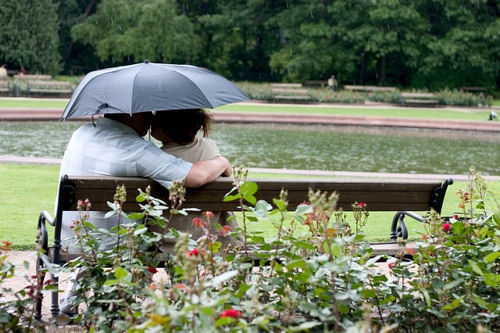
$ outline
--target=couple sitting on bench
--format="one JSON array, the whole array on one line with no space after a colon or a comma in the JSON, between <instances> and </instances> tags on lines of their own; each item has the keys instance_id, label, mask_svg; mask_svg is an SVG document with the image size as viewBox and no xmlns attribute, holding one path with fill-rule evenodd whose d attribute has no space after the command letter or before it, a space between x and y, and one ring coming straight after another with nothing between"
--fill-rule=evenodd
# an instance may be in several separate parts
<instances>
[{"instance_id":1,"label":"couple sitting on bench","mask_svg":"<svg viewBox=\"0 0 500 333\"><path fill-rule=\"evenodd\" d=\"M108 114L98 119L95 124L86 124L74 132L65 152L60 171L60 176L69 175L96 175L138 177L150 178L167 188L175 180L184 180L186 187L199 187L213 181L222 175L231 176L232 170L229 161L221 155L214 141L207 139L210 126L210 117L204 110L199 109L156 112L155 116L150 112L137 113L131 116L124 114ZM72 224L79 219L78 211L64 211L62 221L62 250L70 254L79 254L79 248L75 246ZM110 229L117 224L116 217L104 218L105 212L91 211L89 215L89 221L99 228ZM74 282L82 275L82 271L73 276L64 298L61 303L61 312L71 315L76 311L69 301L74 290ZM176 219L172 227L190 233L197 237L195 228L191 228L192 217ZM164 144L161 149L151 142L143 139L150 128L152 135ZM107 249L113 248L115 239L103 239L102 245ZM174 241L170 244L163 244L162 250L168 251L173 249ZM235 222L227 222L225 216L219 216L218 223L222 225ZM228 237L222 241L226 246L230 241ZM195 136L201 129L204 137ZM228 214L223 212L218 215Z\"/></svg>"}]
</instances>

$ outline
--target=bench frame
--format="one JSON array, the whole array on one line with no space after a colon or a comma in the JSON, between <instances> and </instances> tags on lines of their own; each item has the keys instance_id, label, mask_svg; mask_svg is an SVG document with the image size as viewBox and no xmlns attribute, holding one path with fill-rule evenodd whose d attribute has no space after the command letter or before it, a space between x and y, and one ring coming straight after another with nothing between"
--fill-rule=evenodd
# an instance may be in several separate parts
<instances>
[{"instance_id":1,"label":"bench frame","mask_svg":"<svg viewBox=\"0 0 500 333\"><path fill-rule=\"evenodd\" d=\"M434 181L373 181L359 180L355 181L303 179L279 180L270 179L250 180L258 184L258 198L271 202L273 198L278 198L281 190L285 188L288 192L289 211L308 199L309 189L331 192L336 191L340 194L338 205L346 211L352 210L351 204L355 201L366 203L370 211L398 211L392 220L390 238L392 242L383 244L395 244L399 237L408 239L408 231L403 220L407 216L424 223L427 219L408 210L427 211L433 209L440 214L448 185L454 184L450 177L441 183ZM49 263L59 265L67 260L61 259L61 236L63 211L77 210L77 200L89 198L93 211L110 211L106 202L112 199L118 185L125 185L127 189L127 200L123 207L123 211L137 211L137 206L135 189L151 186L151 195L161 199L168 198L168 190L150 179L133 177L81 176L64 176L60 179L55 218L52 218L48 212L44 211L39 214L37 243L49 259ZM220 178L214 182L199 188L187 188L185 207L194 207L202 210L223 211L239 211L239 202L222 202L223 197L233 186L233 180L229 178ZM46 259L39 255L36 263L38 282L40 291L45 275ZM51 313L54 318L59 315L59 299L58 290L51 293ZM43 296L40 292L37 296L35 318L40 320ZM55 228L53 244L49 249L47 223ZM58 276L51 275L52 283L58 287Z\"/></svg>"}]
</instances>

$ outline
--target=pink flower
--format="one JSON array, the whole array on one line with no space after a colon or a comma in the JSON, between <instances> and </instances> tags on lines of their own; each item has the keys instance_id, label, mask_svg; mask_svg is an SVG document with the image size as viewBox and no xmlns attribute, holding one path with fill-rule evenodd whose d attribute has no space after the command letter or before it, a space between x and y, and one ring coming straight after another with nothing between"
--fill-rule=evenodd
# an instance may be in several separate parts
<instances>
[{"instance_id":1,"label":"pink flower","mask_svg":"<svg viewBox=\"0 0 500 333\"><path fill-rule=\"evenodd\" d=\"M201 218L195 217L197 218L193 218L192 223L194 226L198 228L203 226L204 224L203 220Z\"/></svg>"},{"instance_id":2,"label":"pink flower","mask_svg":"<svg viewBox=\"0 0 500 333\"><path fill-rule=\"evenodd\" d=\"M157 273L158 272L156 268L148 266L147 269L147 270L153 274Z\"/></svg>"},{"instance_id":3,"label":"pink flower","mask_svg":"<svg viewBox=\"0 0 500 333\"><path fill-rule=\"evenodd\" d=\"M445 232L449 232L451 228L451 224L447 223L443 223L445 224L442 224L442 230Z\"/></svg>"},{"instance_id":4,"label":"pink flower","mask_svg":"<svg viewBox=\"0 0 500 333\"><path fill-rule=\"evenodd\" d=\"M242 316L242 312L239 311L234 309L228 309L221 313L219 317L225 317L238 318Z\"/></svg>"},{"instance_id":5,"label":"pink flower","mask_svg":"<svg viewBox=\"0 0 500 333\"><path fill-rule=\"evenodd\" d=\"M188 252L188 256L198 256L199 254L199 252L197 248L194 248L194 249Z\"/></svg>"},{"instance_id":6,"label":"pink flower","mask_svg":"<svg viewBox=\"0 0 500 333\"><path fill-rule=\"evenodd\" d=\"M362 208L366 208L367 206L368 205L364 202L360 202L359 204L358 202L358 206Z\"/></svg>"},{"instance_id":7,"label":"pink flower","mask_svg":"<svg viewBox=\"0 0 500 333\"><path fill-rule=\"evenodd\" d=\"M390 269L392 269L393 265L393 263L388 263L389 270Z\"/></svg>"},{"instance_id":8,"label":"pink flower","mask_svg":"<svg viewBox=\"0 0 500 333\"><path fill-rule=\"evenodd\" d=\"M207 218L211 218L215 217L215 214L211 211L206 211L201 214Z\"/></svg>"}]
</instances>

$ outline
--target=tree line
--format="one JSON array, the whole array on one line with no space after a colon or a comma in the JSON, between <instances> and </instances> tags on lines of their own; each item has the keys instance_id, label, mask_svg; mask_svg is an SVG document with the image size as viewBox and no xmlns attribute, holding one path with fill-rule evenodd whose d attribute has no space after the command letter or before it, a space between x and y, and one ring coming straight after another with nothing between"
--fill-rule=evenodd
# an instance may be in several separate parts
<instances>
[{"instance_id":1,"label":"tree line","mask_svg":"<svg viewBox=\"0 0 500 333\"><path fill-rule=\"evenodd\" d=\"M0 0L0 63L15 68L23 67L32 72L80 74L99 68L135 63L147 59L154 62L185 63L206 67L234 80L299 82L307 80L325 80L333 73L341 84L367 84L436 89L466 86L482 86L497 90L500 84L500 1L496 0L251 0L9 0Z\"/></svg>"}]
</instances>

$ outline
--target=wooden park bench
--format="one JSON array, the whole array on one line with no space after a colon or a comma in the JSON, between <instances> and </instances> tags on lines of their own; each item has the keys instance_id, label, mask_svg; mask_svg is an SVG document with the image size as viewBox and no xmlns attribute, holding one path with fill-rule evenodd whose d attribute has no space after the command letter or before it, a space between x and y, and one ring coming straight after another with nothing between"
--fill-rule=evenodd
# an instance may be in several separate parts
<instances>
[{"instance_id":1,"label":"wooden park bench","mask_svg":"<svg viewBox=\"0 0 500 333\"><path fill-rule=\"evenodd\" d=\"M5 80L0 80L0 95L4 95L5 96L10 95L11 91L11 88L9 82Z\"/></svg>"},{"instance_id":2,"label":"wooden park bench","mask_svg":"<svg viewBox=\"0 0 500 333\"><path fill-rule=\"evenodd\" d=\"M274 83L270 85L272 96L274 101L285 102L295 102L308 101L311 97L308 90L303 88L303 85L300 83Z\"/></svg>"},{"instance_id":3,"label":"wooden park bench","mask_svg":"<svg viewBox=\"0 0 500 333\"><path fill-rule=\"evenodd\" d=\"M388 91L392 92L397 90L397 88L396 87L378 86L356 85L345 85L343 90L353 91L366 92L366 93L378 91Z\"/></svg>"},{"instance_id":4,"label":"wooden park bench","mask_svg":"<svg viewBox=\"0 0 500 333\"><path fill-rule=\"evenodd\" d=\"M70 96L73 92L73 86L71 82L63 81L49 81L40 80L36 81L28 81L26 90L28 95L32 96L33 95L49 95L66 96Z\"/></svg>"},{"instance_id":5,"label":"wooden park bench","mask_svg":"<svg viewBox=\"0 0 500 333\"><path fill-rule=\"evenodd\" d=\"M439 101L433 93L419 93L409 92L411 93L405 92L407 93L401 93L401 103L406 106L415 106L419 107L423 106L430 107L434 107L439 105Z\"/></svg>"},{"instance_id":6,"label":"wooden park bench","mask_svg":"<svg viewBox=\"0 0 500 333\"><path fill-rule=\"evenodd\" d=\"M397 211L392 221L390 235L391 242L374 244L374 254L378 245L383 245L378 253L397 254L401 249L396 242L399 237L408 239L408 232L404 223L405 216L409 216L422 222L426 220L411 211L428 211L432 209L440 213L447 187L454 182L449 178L443 182L401 180L395 181L335 180L289 179L261 179L253 181L258 184L257 198L271 202L273 198L279 198L280 191L285 188L288 192L289 210L293 210L301 203L307 200L309 189L331 192L337 191L339 195L338 207L342 207L344 211L351 211L353 202L365 202L370 211ZM54 219L45 211L41 212L38 222L39 244L48 256L51 264L60 264L72 259L61 252L61 221L63 211L77 210L77 200L90 199L93 211L110 211L107 201L112 201L117 185L125 185L127 192L127 199L123 206L124 211L138 211L138 206L135 199L138 193L136 189L145 189L149 184L153 196L168 202L168 190L151 180L143 178L127 177L87 176L64 176L59 183L56 214ZM214 211L238 211L239 201L224 202L223 199L233 186L233 180L229 178L219 178L218 180L199 188L187 188L186 201L182 206ZM59 315L58 292L53 291L51 312L54 317ZM54 227L54 242L49 248L47 224ZM39 258L36 263L39 271L48 264ZM41 316L42 297L37 302L37 317ZM57 286L58 278L52 275L52 282Z\"/></svg>"},{"instance_id":7,"label":"wooden park bench","mask_svg":"<svg viewBox=\"0 0 500 333\"><path fill-rule=\"evenodd\" d=\"M14 79L19 80L52 80L52 76L51 75L43 74L17 74L13 75Z\"/></svg>"},{"instance_id":8,"label":"wooden park bench","mask_svg":"<svg viewBox=\"0 0 500 333\"><path fill-rule=\"evenodd\" d=\"M487 88L483 87L471 86L467 86L469 87L461 87L458 89L462 92L464 92L476 94L491 95L491 93Z\"/></svg>"},{"instance_id":9,"label":"wooden park bench","mask_svg":"<svg viewBox=\"0 0 500 333\"><path fill-rule=\"evenodd\" d=\"M321 87L321 88L329 86L328 85L328 81L326 80L307 80L305 83L306 86L317 87Z\"/></svg>"}]
</instances>

